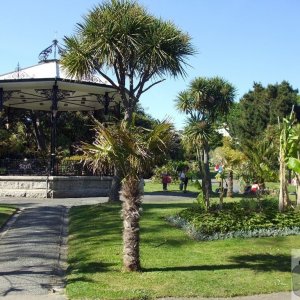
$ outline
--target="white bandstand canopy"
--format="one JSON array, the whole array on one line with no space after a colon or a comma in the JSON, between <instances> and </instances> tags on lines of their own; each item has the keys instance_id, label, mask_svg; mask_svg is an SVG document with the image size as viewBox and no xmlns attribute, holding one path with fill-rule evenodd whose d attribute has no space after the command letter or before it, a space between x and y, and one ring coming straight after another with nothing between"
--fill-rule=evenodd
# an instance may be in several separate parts
<instances>
[{"instance_id":1,"label":"white bandstand canopy","mask_svg":"<svg viewBox=\"0 0 300 300\"><path fill-rule=\"evenodd\" d=\"M31 110L52 111L54 93L56 93L58 111L92 111L102 109L106 106L110 108L119 104L119 95L115 89L103 78L96 76L92 76L89 78L83 78L79 81L69 77L60 65L59 60L54 59L40 62L39 64L26 68L17 70L0 76L0 101L3 106Z\"/></svg>"}]
</instances>

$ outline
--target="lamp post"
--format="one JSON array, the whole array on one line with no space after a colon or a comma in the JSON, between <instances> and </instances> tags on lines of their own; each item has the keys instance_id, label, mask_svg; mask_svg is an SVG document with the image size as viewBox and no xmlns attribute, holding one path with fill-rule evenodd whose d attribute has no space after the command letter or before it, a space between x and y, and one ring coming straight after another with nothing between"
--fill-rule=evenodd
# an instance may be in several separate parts
<instances>
[{"instance_id":1,"label":"lamp post","mask_svg":"<svg viewBox=\"0 0 300 300\"><path fill-rule=\"evenodd\" d=\"M56 141L57 133L57 113L58 111L57 100L58 87L56 83L55 83L52 89L52 97L51 116L51 145L50 149L51 153L50 162L50 175L55 176L57 175L56 160L56 147L57 139Z\"/></svg>"},{"instance_id":2,"label":"lamp post","mask_svg":"<svg viewBox=\"0 0 300 300\"><path fill-rule=\"evenodd\" d=\"M3 108L4 96L3 88L0 88L0 112L1 112Z\"/></svg>"}]
</instances>

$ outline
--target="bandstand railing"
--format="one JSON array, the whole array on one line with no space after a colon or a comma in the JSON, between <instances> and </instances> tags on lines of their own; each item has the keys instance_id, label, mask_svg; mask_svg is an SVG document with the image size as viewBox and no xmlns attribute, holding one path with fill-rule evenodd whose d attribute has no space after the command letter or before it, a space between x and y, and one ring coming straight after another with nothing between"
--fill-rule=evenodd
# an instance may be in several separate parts
<instances>
[{"instance_id":1,"label":"bandstand railing","mask_svg":"<svg viewBox=\"0 0 300 300\"><path fill-rule=\"evenodd\" d=\"M17 159L6 158L4 159L0 159L0 176L7 175L28 175L45 176L50 175L50 164L47 160L41 159L32 158ZM56 175L61 176L113 176L113 168L108 167L107 169L101 172L94 173L89 169L80 161L67 160L63 160L56 163L55 167Z\"/></svg>"}]
</instances>

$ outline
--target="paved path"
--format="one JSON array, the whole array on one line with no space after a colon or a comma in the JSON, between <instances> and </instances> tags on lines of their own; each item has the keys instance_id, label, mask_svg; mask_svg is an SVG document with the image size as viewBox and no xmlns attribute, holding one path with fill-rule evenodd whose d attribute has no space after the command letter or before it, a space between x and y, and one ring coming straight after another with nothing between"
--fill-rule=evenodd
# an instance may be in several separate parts
<instances>
[{"instance_id":1,"label":"paved path","mask_svg":"<svg viewBox=\"0 0 300 300\"><path fill-rule=\"evenodd\" d=\"M92 204L106 201L105 198L56 199L17 199L8 198L4 199L0 199L0 203L9 203L17 205L21 210L14 216L0 233L0 299L12 300L21 299L50 299L57 300L66 299L63 293L64 282L63 279L66 264L67 215L69 207L73 205Z\"/></svg>"},{"instance_id":2,"label":"paved path","mask_svg":"<svg viewBox=\"0 0 300 300\"><path fill-rule=\"evenodd\" d=\"M63 293L63 287L64 285L63 276L66 263L67 211L72 206L102 203L107 201L107 198L40 199L12 198L0 198L0 203L8 203L17 205L21 210L8 224L6 228L0 232L0 299L11 300L62 300L66 299ZM153 194L147 194L143 197L145 202L168 201L173 201L182 200L191 201L196 196L192 193L183 194L168 192L164 192ZM229 298L227 299L254 300L286 300L291 299L290 293L275 293L277 294ZM220 300L220 298L188 298L188 300ZM166 300L184 300L184 298L163 298Z\"/></svg>"}]
</instances>

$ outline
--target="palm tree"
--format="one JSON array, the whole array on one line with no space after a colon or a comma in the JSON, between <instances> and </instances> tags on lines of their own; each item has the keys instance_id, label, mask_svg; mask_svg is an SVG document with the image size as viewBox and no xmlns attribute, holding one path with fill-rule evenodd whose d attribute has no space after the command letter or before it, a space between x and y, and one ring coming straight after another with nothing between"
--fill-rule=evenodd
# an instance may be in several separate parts
<instances>
[{"instance_id":1,"label":"palm tree","mask_svg":"<svg viewBox=\"0 0 300 300\"><path fill-rule=\"evenodd\" d=\"M122 121L121 124L107 127L95 120L95 130L96 136L93 144L89 144L83 143L81 147L86 164L91 167L94 171L104 169L109 165L118 168L123 179L122 186L122 194L124 198L122 211L123 223L123 263L125 271L138 271L141 269L139 253L139 226L141 202L142 195L139 188L140 176L160 160L164 158L173 140L173 128L171 124L167 122L158 123L152 130L131 126L126 121Z\"/></svg>"},{"instance_id":2,"label":"palm tree","mask_svg":"<svg viewBox=\"0 0 300 300\"><path fill-rule=\"evenodd\" d=\"M128 0L111 0L94 7L84 19L83 23L77 25L76 34L65 38L66 52L62 59L62 64L69 74L78 78L97 73L105 78L115 89L119 93L124 111L124 119L131 122L132 115L142 94L157 84L163 81L165 76L170 75L174 77L186 75L184 68L187 64L186 58L195 53L190 41L190 36L179 29L171 22L159 19L151 15L141 6L137 2ZM118 190L113 190L112 196L118 199ZM115 183L120 175L116 169ZM108 75L107 70L113 75Z\"/></svg>"},{"instance_id":3,"label":"palm tree","mask_svg":"<svg viewBox=\"0 0 300 300\"><path fill-rule=\"evenodd\" d=\"M235 88L227 81L219 77L208 78L200 77L193 80L190 85L188 90L180 93L179 94L176 100L176 106L179 111L186 113L189 117L187 122L187 126L185 130L186 138L196 151L202 178L202 189L207 209L209 206L209 196L211 189L211 183L209 167L209 159L210 141L212 134L216 128L217 122L221 122L228 112L233 102L235 95Z\"/></svg>"}]
</instances>

